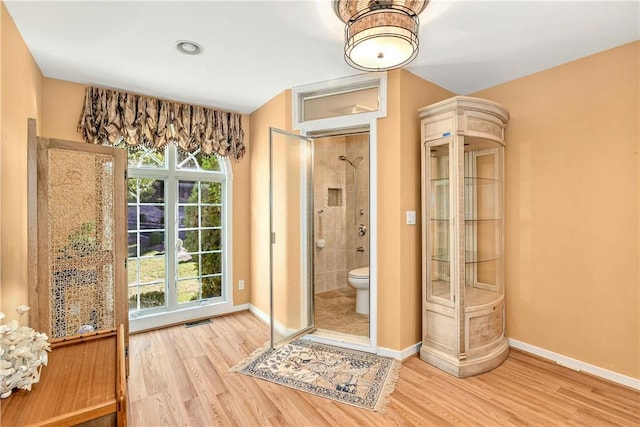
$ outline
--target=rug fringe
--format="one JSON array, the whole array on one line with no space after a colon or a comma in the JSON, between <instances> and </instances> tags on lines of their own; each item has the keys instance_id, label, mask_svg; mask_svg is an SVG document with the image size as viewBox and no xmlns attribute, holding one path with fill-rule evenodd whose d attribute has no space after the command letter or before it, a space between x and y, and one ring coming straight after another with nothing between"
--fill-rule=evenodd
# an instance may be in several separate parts
<instances>
[{"instance_id":1,"label":"rug fringe","mask_svg":"<svg viewBox=\"0 0 640 427\"><path fill-rule=\"evenodd\" d=\"M400 370L402 363L394 358L391 367L384 384L380 399L376 403L374 410L376 412L382 413L386 412L386 408L388 403L389 403L390 397L394 390L397 382L399 378Z\"/></svg>"},{"instance_id":2,"label":"rug fringe","mask_svg":"<svg viewBox=\"0 0 640 427\"><path fill-rule=\"evenodd\" d=\"M234 366L230 368L228 372L236 372L240 370L254 359L263 352L270 348L270 342L266 342L264 345L255 350L249 355L243 359Z\"/></svg>"}]
</instances>

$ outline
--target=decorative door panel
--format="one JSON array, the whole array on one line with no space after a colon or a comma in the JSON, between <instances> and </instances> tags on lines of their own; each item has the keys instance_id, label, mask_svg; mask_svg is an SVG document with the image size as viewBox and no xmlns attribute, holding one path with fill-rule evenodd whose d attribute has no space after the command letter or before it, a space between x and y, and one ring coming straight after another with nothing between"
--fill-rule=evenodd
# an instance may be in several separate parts
<instances>
[{"instance_id":1,"label":"decorative door panel","mask_svg":"<svg viewBox=\"0 0 640 427\"><path fill-rule=\"evenodd\" d=\"M41 330L46 331L53 342L86 332L115 331L120 323L128 329L126 298L126 234L125 213L126 155L124 150L82 143L38 138L38 201L38 269L39 321Z\"/></svg>"}]
</instances>

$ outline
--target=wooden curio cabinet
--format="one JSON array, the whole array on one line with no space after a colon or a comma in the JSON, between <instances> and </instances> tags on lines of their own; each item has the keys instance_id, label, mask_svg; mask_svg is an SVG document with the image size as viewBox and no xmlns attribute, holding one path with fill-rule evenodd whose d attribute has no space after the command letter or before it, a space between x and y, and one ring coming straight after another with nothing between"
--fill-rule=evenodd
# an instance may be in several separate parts
<instances>
[{"instance_id":1,"label":"wooden curio cabinet","mask_svg":"<svg viewBox=\"0 0 640 427\"><path fill-rule=\"evenodd\" d=\"M504 228L503 190L504 184L504 129L509 117L508 112L498 104L477 98L458 96L418 110L421 121L422 206L422 278L423 286L421 359L459 377L465 377L482 373L497 367L507 356L509 347L505 331Z\"/></svg>"}]
</instances>

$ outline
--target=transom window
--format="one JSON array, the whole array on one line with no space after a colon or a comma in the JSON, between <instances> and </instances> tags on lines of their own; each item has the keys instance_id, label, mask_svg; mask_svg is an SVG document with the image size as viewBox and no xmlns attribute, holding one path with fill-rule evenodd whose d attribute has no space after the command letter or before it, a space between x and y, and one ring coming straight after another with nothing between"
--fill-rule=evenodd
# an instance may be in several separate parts
<instances>
[{"instance_id":1,"label":"transom window","mask_svg":"<svg viewBox=\"0 0 640 427\"><path fill-rule=\"evenodd\" d=\"M185 154L172 143L162 153L142 146L139 150L129 152L128 201L128 257L127 261L129 310L132 321L138 318L189 309L195 309L217 303L227 302L229 293L226 267L229 256L226 249L228 193L230 185L227 172L227 161L217 156L201 156L199 151ZM190 317L201 317L202 313L193 313ZM176 316L172 316L168 323L174 323Z\"/></svg>"}]
</instances>

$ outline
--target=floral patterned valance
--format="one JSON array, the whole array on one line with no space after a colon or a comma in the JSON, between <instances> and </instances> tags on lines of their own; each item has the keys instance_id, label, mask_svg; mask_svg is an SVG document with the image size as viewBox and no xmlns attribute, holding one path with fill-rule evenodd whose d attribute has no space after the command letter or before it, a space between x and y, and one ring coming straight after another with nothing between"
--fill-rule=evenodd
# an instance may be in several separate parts
<instances>
[{"instance_id":1,"label":"floral patterned valance","mask_svg":"<svg viewBox=\"0 0 640 427\"><path fill-rule=\"evenodd\" d=\"M86 91L84 107L78 126L78 131L86 142L97 144L109 144L114 145L124 141L130 148L141 144L158 149L163 149L168 143L176 143L181 150L192 152L200 148L204 155L216 154L238 160L242 158L246 150L243 143L244 133L242 129L241 114L219 111L199 106L194 106L123 92L93 87L89 87Z\"/></svg>"}]
</instances>

